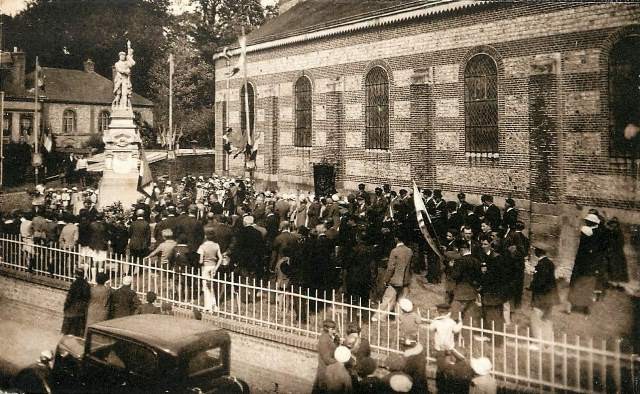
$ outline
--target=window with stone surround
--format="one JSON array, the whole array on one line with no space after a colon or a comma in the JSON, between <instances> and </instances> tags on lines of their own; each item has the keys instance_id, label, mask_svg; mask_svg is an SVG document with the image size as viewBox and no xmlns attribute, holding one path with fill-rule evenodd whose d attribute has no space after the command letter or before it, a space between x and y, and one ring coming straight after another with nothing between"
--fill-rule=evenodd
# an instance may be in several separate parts
<instances>
[{"instance_id":1,"label":"window with stone surround","mask_svg":"<svg viewBox=\"0 0 640 394\"><path fill-rule=\"evenodd\" d=\"M254 87L248 83L242 86L240 93L240 105L241 109L240 114L240 124L242 133L245 133L247 130L247 105L248 107L249 128L250 134L252 138L254 133L255 105Z\"/></svg>"},{"instance_id":2,"label":"window with stone surround","mask_svg":"<svg viewBox=\"0 0 640 394\"><path fill-rule=\"evenodd\" d=\"M3 136L11 136L12 122L12 113L10 112L5 112L3 115L3 130L2 132Z\"/></svg>"},{"instance_id":3,"label":"window with stone surround","mask_svg":"<svg viewBox=\"0 0 640 394\"><path fill-rule=\"evenodd\" d=\"M21 113L20 116L20 135L25 137L25 138L32 135L33 131L34 117L33 113Z\"/></svg>"},{"instance_id":4,"label":"window with stone surround","mask_svg":"<svg viewBox=\"0 0 640 394\"><path fill-rule=\"evenodd\" d=\"M63 133L67 134L71 134L75 133L76 129L76 112L70 109L68 109L63 112Z\"/></svg>"},{"instance_id":5,"label":"window with stone surround","mask_svg":"<svg viewBox=\"0 0 640 394\"><path fill-rule=\"evenodd\" d=\"M389 149L389 82L387 72L381 67L374 67L368 73L365 80L366 103L365 112L365 125L366 129L365 146L368 149Z\"/></svg>"},{"instance_id":6,"label":"window with stone surround","mask_svg":"<svg viewBox=\"0 0 640 394\"><path fill-rule=\"evenodd\" d=\"M311 147L312 143L312 87L309 78L303 76L298 79L295 85L295 126L294 145L300 147Z\"/></svg>"},{"instance_id":7,"label":"window with stone surround","mask_svg":"<svg viewBox=\"0 0 640 394\"><path fill-rule=\"evenodd\" d=\"M466 152L479 153L498 153L498 140L497 67L493 58L486 54L479 54L474 56L467 62L464 73L464 100Z\"/></svg>"},{"instance_id":8,"label":"window with stone surround","mask_svg":"<svg viewBox=\"0 0 640 394\"><path fill-rule=\"evenodd\" d=\"M633 34L624 37L615 43L609 55L609 119L610 141L609 148L611 157L637 157L640 152L640 135L630 138L625 138L625 128L628 133L634 128L640 127L640 34Z\"/></svg>"},{"instance_id":9,"label":"window with stone surround","mask_svg":"<svg viewBox=\"0 0 640 394\"><path fill-rule=\"evenodd\" d=\"M101 112L98 119L98 132L103 133L108 127L110 119L110 115L109 111L105 110L103 111L101 111Z\"/></svg>"}]
</instances>

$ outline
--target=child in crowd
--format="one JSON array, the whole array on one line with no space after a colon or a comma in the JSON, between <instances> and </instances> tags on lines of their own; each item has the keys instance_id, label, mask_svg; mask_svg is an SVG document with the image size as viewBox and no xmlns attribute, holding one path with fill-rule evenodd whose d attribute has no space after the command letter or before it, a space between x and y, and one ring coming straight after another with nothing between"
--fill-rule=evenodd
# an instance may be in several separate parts
<instances>
[{"instance_id":1,"label":"child in crowd","mask_svg":"<svg viewBox=\"0 0 640 394\"><path fill-rule=\"evenodd\" d=\"M455 344L454 334L460 333L462 326L462 321L456 322L451 318L450 305L443 303L437 305L438 316L430 323L429 330L435 332L434 339L434 349L438 352L446 351L454 348Z\"/></svg>"},{"instance_id":2,"label":"child in crowd","mask_svg":"<svg viewBox=\"0 0 640 394\"><path fill-rule=\"evenodd\" d=\"M402 336L407 344L418 339L418 333L421 322L422 324L422 319L419 310L414 311L413 304L408 298L402 298L398 301L401 310L401 314L399 318L400 330Z\"/></svg>"},{"instance_id":3,"label":"child in crowd","mask_svg":"<svg viewBox=\"0 0 640 394\"><path fill-rule=\"evenodd\" d=\"M491 376L492 364L490 360L484 356L480 358L471 358L470 365L476 375L471 381L470 394L497 394L497 385L495 379Z\"/></svg>"}]
</instances>

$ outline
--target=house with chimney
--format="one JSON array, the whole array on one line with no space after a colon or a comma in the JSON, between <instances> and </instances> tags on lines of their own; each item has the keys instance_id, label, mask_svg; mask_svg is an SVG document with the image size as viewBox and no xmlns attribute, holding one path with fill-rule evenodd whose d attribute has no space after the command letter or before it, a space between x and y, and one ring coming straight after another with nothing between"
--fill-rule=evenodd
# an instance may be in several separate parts
<instances>
[{"instance_id":1,"label":"house with chimney","mask_svg":"<svg viewBox=\"0 0 640 394\"><path fill-rule=\"evenodd\" d=\"M86 60L82 70L41 67L38 74L38 119L41 130L45 130L53 137L54 149L65 151L83 150L90 139L94 136L100 136L109 124L113 85L111 80L95 72L93 60ZM3 136L6 143L32 142L33 136L35 106L34 85L35 71L25 75L25 53L16 49L12 52L2 52L1 63L3 73L1 87L5 92ZM153 126L153 102L135 93L132 98L134 115L140 124L147 123Z\"/></svg>"}]
</instances>

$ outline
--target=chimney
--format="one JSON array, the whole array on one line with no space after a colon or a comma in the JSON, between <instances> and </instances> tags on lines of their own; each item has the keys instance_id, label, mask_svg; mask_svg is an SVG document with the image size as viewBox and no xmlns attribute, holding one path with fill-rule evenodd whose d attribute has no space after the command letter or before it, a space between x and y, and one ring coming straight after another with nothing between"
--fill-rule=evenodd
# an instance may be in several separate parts
<instances>
[{"instance_id":1,"label":"chimney","mask_svg":"<svg viewBox=\"0 0 640 394\"><path fill-rule=\"evenodd\" d=\"M95 63L90 59L88 59L83 63L84 67L84 71L88 73L92 73L95 72L94 69Z\"/></svg>"},{"instance_id":2,"label":"chimney","mask_svg":"<svg viewBox=\"0 0 640 394\"><path fill-rule=\"evenodd\" d=\"M7 91L7 93L17 95L25 94L25 74L26 62L25 53L19 52L16 47L12 53L2 53L2 68L8 69L6 75L4 72L1 85L2 89Z\"/></svg>"}]
</instances>

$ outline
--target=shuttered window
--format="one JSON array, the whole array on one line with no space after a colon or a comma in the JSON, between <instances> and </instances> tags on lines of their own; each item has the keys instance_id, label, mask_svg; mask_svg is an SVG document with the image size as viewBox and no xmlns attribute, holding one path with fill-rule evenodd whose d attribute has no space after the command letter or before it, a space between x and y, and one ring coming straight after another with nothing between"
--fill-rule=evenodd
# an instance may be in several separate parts
<instances>
[{"instance_id":1,"label":"shuttered window","mask_svg":"<svg viewBox=\"0 0 640 394\"><path fill-rule=\"evenodd\" d=\"M389 149L389 83L386 71L380 67L374 67L367 75L365 80L366 102L365 114L366 130L365 147L368 149Z\"/></svg>"},{"instance_id":2,"label":"shuttered window","mask_svg":"<svg viewBox=\"0 0 640 394\"><path fill-rule=\"evenodd\" d=\"M466 152L487 153L498 153L498 116L497 95L498 91L497 80L497 69L495 61L489 56L485 54L480 54L471 58L466 65L464 76L464 96L466 147Z\"/></svg>"},{"instance_id":3,"label":"shuttered window","mask_svg":"<svg viewBox=\"0 0 640 394\"><path fill-rule=\"evenodd\" d=\"M300 77L295 84L295 128L294 145L300 147L310 147L312 144L312 89L310 80L306 77Z\"/></svg>"}]
</instances>

